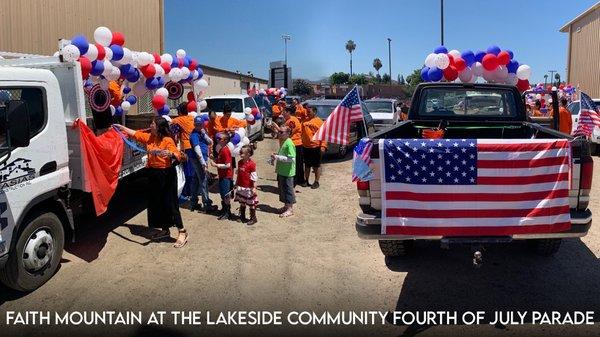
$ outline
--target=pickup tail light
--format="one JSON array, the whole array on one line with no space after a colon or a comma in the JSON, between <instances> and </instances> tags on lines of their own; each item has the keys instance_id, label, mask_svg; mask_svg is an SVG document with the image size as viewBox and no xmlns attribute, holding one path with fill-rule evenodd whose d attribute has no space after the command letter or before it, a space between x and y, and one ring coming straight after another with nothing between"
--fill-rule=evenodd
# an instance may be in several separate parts
<instances>
[{"instance_id":1,"label":"pickup tail light","mask_svg":"<svg viewBox=\"0 0 600 337\"><path fill-rule=\"evenodd\" d=\"M357 189L360 191L368 191L370 187L370 185L368 181L359 181L361 180L357 181Z\"/></svg>"},{"instance_id":2,"label":"pickup tail light","mask_svg":"<svg viewBox=\"0 0 600 337\"><path fill-rule=\"evenodd\" d=\"M367 200L370 196L370 185L368 181L359 181L361 180L357 181L357 186L358 194L361 200L359 201L362 205L362 203L369 204L371 200Z\"/></svg>"},{"instance_id":3,"label":"pickup tail light","mask_svg":"<svg viewBox=\"0 0 600 337\"><path fill-rule=\"evenodd\" d=\"M580 191L578 207L580 210L584 210L588 207L593 175L593 158L590 156L583 156L581 162L580 188Z\"/></svg>"}]
</instances>

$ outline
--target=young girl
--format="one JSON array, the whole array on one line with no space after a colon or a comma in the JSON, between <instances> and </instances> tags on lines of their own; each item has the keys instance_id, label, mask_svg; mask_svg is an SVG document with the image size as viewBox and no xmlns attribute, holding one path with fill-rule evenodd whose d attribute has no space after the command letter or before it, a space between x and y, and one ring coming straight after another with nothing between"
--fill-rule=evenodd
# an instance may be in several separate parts
<instances>
[{"instance_id":1,"label":"young girl","mask_svg":"<svg viewBox=\"0 0 600 337\"><path fill-rule=\"evenodd\" d=\"M219 220L232 219L230 200L233 187L233 179L232 156L230 149L227 145L230 138L229 134L225 132L217 133L217 138L219 147L217 160L216 163L211 160L211 165L217 168L219 180L219 190L222 201L222 208L221 213L218 218Z\"/></svg>"},{"instance_id":2,"label":"young girl","mask_svg":"<svg viewBox=\"0 0 600 337\"><path fill-rule=\"evenodd\" d=\"M244 145L240 151L240 155L241 159L238 163L235 198L235 201L240 202L240 220L248 225L253 225L257 223L256 212L256 208L258 201L255 183L258 178L256 170L256 163L251 158L254 152L252 146L248 145ZM250 207L250 219L246 219L246 206Z\"/></svg>"}]
</instances>

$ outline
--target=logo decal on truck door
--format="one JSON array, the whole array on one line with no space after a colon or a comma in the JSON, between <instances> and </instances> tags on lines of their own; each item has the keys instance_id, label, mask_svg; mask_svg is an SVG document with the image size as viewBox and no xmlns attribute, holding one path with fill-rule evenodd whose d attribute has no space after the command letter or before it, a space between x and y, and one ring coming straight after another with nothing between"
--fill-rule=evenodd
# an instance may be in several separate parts
<instances>
[{"instance_id":1,"label":"logo decal on truck door","mask_svg":"<svg viewBox=\"0 0 600 337\"><path fill-rule=\"evenodd\" d=\"M23 158L17 158L10 163L0 167L0 189L4 189L12 187L16 185L24 183L36 177L36 173L35 169L29 167L31 160Z\"/></svg>"}]
</instances>

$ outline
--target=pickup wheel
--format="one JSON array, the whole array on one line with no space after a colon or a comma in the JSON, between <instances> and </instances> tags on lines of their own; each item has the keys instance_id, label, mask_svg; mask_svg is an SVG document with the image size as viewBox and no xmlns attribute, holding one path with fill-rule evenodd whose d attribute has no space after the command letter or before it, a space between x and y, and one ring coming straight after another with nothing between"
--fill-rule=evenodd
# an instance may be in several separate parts
<instances>
[{"instance_id":1,"label":"pickup wheel","mask_svg":"<svg viewBox=\"0 0 600 337\"><path fill-rule=\"evenodd\" d=\"M40 287L52 277L58 268L63 251L64 245L64 228L56 214L50 212L33 214L31 217L28 216L24 223L24 229L21 231L15 246L9 257L4 269L0 270L0 281L9 287L19 291L25 292L32 291Z\"/></svg>"},{"instance_id":2,"label":"pickup wheel","mask_svg":"<svg viewBox=\"0 0 600 337\"><path fill-rule=\"evenodd\" d=\"M542 256L552 256L557 253L560 248L563 239L536 239L529 241L530 245L534 252Z\"/></svg>"},{"instance_id":3,"label":"pickup wheel","mask_svg":"<svg viewBox=\"0 0 600 337\"><path fill-rule=\"evenodd\" d=\"M389 240L379 240L379 244L381 251L385 257L391 257L389 258L406 256L408 254L414 243L413 241Z\"/></svg>"}]
</instances>

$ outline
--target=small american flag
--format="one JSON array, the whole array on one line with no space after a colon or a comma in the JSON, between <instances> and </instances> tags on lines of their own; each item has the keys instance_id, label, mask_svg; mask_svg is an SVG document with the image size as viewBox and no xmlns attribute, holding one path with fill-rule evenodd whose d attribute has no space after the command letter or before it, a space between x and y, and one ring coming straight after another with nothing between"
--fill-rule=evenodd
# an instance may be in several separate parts
<instances>
[{"instance_id":1,"label":"small american flag","mask_svg":"<svg viewBox=\"0 0 600 337\"><path fill-rule=\"evenodd\" d=\"M353 182L358 180L365 181L371 180L373 177L373 173L369 166L372 162L371 157L371 152L373 144L372 140L366 137L361 139L354 149L353 156L353 169L352 180Z\"/></svg>"},{"instance_id":2,"label":"small american flag","mask_svg":"<svg viewBox=\"0 0 600 337\"><path fill-rule=\"evenodd\" d=\"M570 187L571 150L569 140L449 139L391 139L380 142L380 156L382 160L383 225L382 234L453 236L505 235L555 232L570 229L569 191Z\"/></svg>"},{"instance_id":3,"label":"small american flag","mask_svg":"<svg viewBox=\"0 0 600 337\"><path fill-rule=\"evenodd\" d=\"M344 98L336 108L332 112L314 136L312 140L325 141L342 145L347 145L349 141L349 131L351 122L357 121L361 121L363 117L358 90L359 89L355 86Z\"/></svg>"},{"instance_id":4,"label":"small american flag","mask_svg":"<svg viewBox=\"0 0 600 337\"><path fill-rule=\"evenodd\" d=\"M582 136L589 137L592 135L593 131L596 126L600 126L600 111L591 98L585 93L581 92L580 107L579 122L577 128L573 133L573 135L578 136Z\"/></svg>"}]
</instances>

